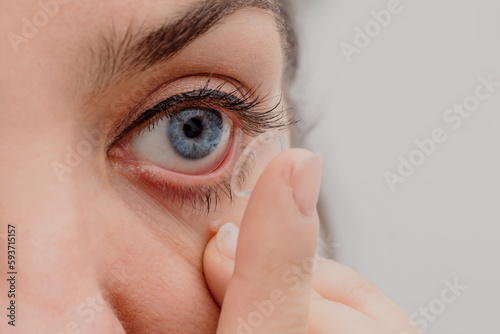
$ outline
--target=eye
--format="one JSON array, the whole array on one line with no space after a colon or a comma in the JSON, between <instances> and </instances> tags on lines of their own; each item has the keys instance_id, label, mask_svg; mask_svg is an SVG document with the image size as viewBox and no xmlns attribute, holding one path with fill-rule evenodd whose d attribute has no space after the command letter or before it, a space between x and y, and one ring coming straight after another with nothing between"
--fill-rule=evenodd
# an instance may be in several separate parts
<instances>
[{"instance_id":1,"label":"eye","mask_svg":"<svg viewBox=\"0 0 500 334\"><path fill-rule=\"evenodd\" d=\"M146 127L132 138L130 142L131 153L139 160L151 162L157 166L173 172L191 175L206 175L217 169L227 155L231 145L232 129L232 122L228 116L214 109L204 108L186 108L157 120L152 126Z\"/></svg>"},{"instance_id":2,"label":"eye","mask_svg":"<svg viewBox=\"0 0 500 334\"><path fill-rule=\"evenodd\" d=\"M204 207L209 213L213 207L232 203L233 193L231 186L233 170L241 154L252 139L268 131L284 131L294 124L293 115L283 108L281 95L270 97L271 92L261 92L258 88L249 88L232 85L233 79L220 79L212 76L206 77L193 76L184 78L171 82L151 93L138 104L130 104L131 113L125 117L123 122L116 131L118 135L112 140L108 150L109 163L132 182L138 181L148 188L141 188L172 210L176 210L187 202L194 208ZM246 171L245 166L240 166L242 172Z\"/></svg>"}]
</instances>

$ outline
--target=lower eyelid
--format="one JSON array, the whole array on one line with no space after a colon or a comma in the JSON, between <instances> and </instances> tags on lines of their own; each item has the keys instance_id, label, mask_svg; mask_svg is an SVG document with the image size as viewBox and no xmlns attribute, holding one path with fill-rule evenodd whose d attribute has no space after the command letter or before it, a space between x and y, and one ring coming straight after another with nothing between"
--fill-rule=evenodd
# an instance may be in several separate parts
<instances>
[{"instance_id":1,"label":"lower eyelid","mask_svg":"<svg viewBox=\"0 0 500 334\"><path fill-rule=\"evenodd\" d=\"M111 161L120 165L120 169L125 172L128 176L133 177L141 183L149 186L160 192L164 192L170 189L175 189L179 191L183 189L193 190L197 188L212 188L215 190L223 184L227 186L230 182L233 169L241 153L244 139L240 130L233 136L229 151L225 158L215 171L206 175L186 175L166 170L147 161L139 161L134 158L129 148L125 145L115 152L111 151L110 156Z\"/></svg>"}]
</instances>

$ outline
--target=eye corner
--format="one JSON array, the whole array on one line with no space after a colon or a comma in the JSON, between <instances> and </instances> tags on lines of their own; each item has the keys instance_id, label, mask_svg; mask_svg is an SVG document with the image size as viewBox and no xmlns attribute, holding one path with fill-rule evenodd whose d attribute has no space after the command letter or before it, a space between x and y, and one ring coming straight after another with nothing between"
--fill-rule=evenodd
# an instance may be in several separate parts
<instances>
[{"instance_id":1,"label":"eye corner","mask_svg":"<svg viewBox=\"0 0 500 334\"><path fill-rule=\"evenodd\" d=\"M128 143L124 142L124 140L122 139L111 145L111 146L108 150L107 154L108 158L117 161L130 161L134 160L134 157L129 147Z\"/></svg>"}]
</instances>

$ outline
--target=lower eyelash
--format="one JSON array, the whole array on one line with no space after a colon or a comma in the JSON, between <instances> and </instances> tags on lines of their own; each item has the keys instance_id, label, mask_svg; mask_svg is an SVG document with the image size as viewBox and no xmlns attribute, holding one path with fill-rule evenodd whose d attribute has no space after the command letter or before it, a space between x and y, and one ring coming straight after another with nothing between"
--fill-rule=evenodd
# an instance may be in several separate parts
<instances>
[{"instance_id":1,"label":"lower eyelash","mask_svg":"<svg viewBox=\"0 0 500 334\"><path fill-rule=\"evenodd\" d=\"M186 204L190 204L191 209L198 211L198 214L202 213L209 214L212 210L216 210L222 202L222 195L229 199L230 206L234 200L234 195L231 186L231 179L232 173L230 173L222 180L213 185L196 185L190 186L182 185L178 185L166 182L156 175L150 175L149 173L141 175L143 179L146 175L151 177L145 182L154 188L160 190L162 194L162 198L165 203L175 203L177 200L180 205L180 209L184 208Z\"/></svg>"},{"instance_id":2,"label":"lower eyelash","mask_svg":"<svg viewBox=\"0 0 500 334\"><path fill-rule=\"evenodd\" d=\"M221 202L221 195L224 194L233 204L233 192L232 192L230 180L223 180L214 186L203 186L201 185L189 187L175 187L175 193L178 195L181 202L181 208L183 208L186 203L189 202L191 208L195 209L199 209L203 208L207 214L217 209ZM172 187L163 195L168 196L168 191L173 191ZM175 194L174 199L175 201Z\"/></svg>"},{"instance_id":3,"label":"lower eyelash","mask_svg":"<svg viewBox=\"0 0 500 334\"><path fill-rule=\"evenodd\" d=\"M233 160L230 165L225 167L229 171L220 173L219 180L215 181L211 184L205 184L201 183L197 184L187 185L180 182L169 181L159 173L146 167L142 166L136 161L128 161L128 164L119 163L119 160L112 160L113 163L118 163L121 171L125 172L125 174L135 180L139 180L141 184L144 184L159 192L161 197L157 197L167 206L175 203L175 208L180 210L185 208L188 203L194 213L207 215L218 208L225 202L223 198L229 200L228 207L234 203L235 197L232 187L232 180L235 166L237 160L245 149L247 145L239 143L240 144L234 144L231 155ZM238 175L238 179L244 180L250 174L250 168L243 168ZM159 193L150 193L154 196Z\"/></svg>"}]
</instances>

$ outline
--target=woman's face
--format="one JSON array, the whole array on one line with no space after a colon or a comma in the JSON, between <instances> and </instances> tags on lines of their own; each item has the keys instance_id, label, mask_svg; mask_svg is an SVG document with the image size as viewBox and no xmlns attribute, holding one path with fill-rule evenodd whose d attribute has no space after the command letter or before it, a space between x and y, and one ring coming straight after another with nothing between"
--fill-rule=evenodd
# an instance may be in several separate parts
<instances>
[{"instance_id":1,"label":"woman's face","mask_svg":"<svg viewBox=\"0 0 500 334\"><path fill-rule=\"evenodd\" d=\"M229 176L242 148L257 132L284 125L278 117L262 118L282 111L282 106L275 108L282 93L284 59L282 30L268 0L250 1L241 9L235 2L194 0L116 1L24 0L0 3L0 110L0 214L2 242L6 244L7 224L16 226L19 327L25 333L123 333L123 328L130 333L215 333L219 309L205 283L202 265L203 252L219 221L239 223L245 208L243 200L230 201L228 194ZM7 282L2 279L1 290L7 291ZM2 264L6 256L6 247L2 247ZM8 300L2 292L2 305Z\"/></svg>"}]
</instances>

